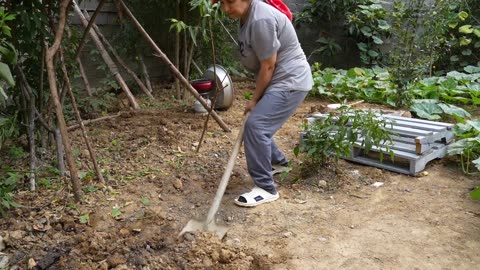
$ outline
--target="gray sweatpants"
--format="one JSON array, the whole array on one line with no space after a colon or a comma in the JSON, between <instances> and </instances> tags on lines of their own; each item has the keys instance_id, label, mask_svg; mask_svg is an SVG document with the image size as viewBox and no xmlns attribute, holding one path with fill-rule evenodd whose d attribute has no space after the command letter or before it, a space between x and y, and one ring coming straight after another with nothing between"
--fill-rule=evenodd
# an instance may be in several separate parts
<instances>
[{"instance_id":1,"label":"gray sweatpants","mask_svg":"<svg viewBox=\"0 0 480 270\"><path fill-rule=\"evenodd\" d=\"M286 164L288 161L285 156L278 148L274 142L272 137L295 111L298 106L302 103L308 92L306 91L281 91L277 92L267 92L256 105L250 114L246 122L244 136L244 147L248 170L250 175L257 186L273 194L277 194L277 189L272 176L272 164Z\"/></svg>"}]
</instances>

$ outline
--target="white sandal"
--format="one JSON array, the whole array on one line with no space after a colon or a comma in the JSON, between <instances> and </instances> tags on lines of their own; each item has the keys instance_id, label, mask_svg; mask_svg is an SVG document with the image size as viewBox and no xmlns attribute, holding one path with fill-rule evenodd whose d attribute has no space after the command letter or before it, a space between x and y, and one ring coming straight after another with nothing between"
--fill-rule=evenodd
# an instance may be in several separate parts
<instances>
[{"instance_id":1,"label":"white sandal","mask_svg":"<svg viewBox=\"0 0 480 270\"><path fill-rule=\"evenodd\" d=\"M279 194L278 192L274 195L268 192L263 189L258 187L254 187L250 192L242 194L236 199L235 200L235 204L239 206L246 207L254 207L261 204L274 201L278 199L279 198ZM239 198L243 198L242 202Z\"/></svg>"}]
</instances>

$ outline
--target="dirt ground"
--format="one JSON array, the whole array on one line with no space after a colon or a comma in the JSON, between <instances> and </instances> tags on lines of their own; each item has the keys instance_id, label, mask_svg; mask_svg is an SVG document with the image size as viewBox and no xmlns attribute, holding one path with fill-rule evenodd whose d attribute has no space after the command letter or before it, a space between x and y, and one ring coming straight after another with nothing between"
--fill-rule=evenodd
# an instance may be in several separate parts
<instances>
[{"instance_id":1,"label":"dirt ground","mask_svg":"<svg viewBox=\"0 0 480 270\"><path fill-rule=\"evenodd\" d=\"M289 174L276 176L281 197L278 201L249 209L236 207L233 198L252 187L252 183L247 173L243 150L239 156L217 216L217 222L228 226L229 230L223 241L207 233L187 234L179 239L178 234L191 218L204 219L223 173L241 122L245 91L254 89L250 82L237 82L234 105L228 110L217 113L233 132L225 132L211 118L199 152L195 152L206 117L192 112L193 101L177 102L170 100L172 89L160 88L156 90L157 101L143 101L145 108L135 112L125 110L120 117L88 125L88 131L108 185L102 186L89 176L83 178L85 196L82 203L74 205L71 193L61 181L44 181L37 192L29 192L26 185L17 192L15 199L25 207L12 210L0 222L0 265L10 269L257 269L288 270L323 269L476 269L480 264L480 203L469 199L468 191L480 183L480 179L463 175L453 158L445 158L428 162L425 176L413 177L340 160L338 166L319 170L301 165L303 159L293 156L293 149L298 141L301 123L321 101L308 98L274 138L292 161L293 169ZM71 134L80 172L93 171L80 132L76 130ZM371 185L381 181L382 186Z\"/></svg>"}]
</instances>

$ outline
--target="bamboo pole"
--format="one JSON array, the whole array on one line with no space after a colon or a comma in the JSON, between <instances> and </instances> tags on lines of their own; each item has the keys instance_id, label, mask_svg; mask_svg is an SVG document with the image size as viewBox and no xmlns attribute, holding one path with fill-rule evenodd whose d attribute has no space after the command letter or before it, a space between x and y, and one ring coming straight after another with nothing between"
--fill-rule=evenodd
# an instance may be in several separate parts
<instances>
[{"instance_id":1,"label":"bamboo pole","mask_svg":"<svg viewBox=\"0 0 480 270\"><path fill-rule=\"evenodd\" d=\"M86 145L96 173L97 177L101 183L106 183L100 171L95 155L94 151L92 147L89 139L88 134L84 125L80 114L78 108L75 98L73 94L72 88L64 60L62 47L59 51L60 55L60 61L61 67L66 85L66 89L69 95L76 118L81 128L83 137Z\"/></svg>"},{"instance_id":2,"label":"bamboo pole","mask_svg":"<svg viewBox=\"0 0 480 270\"><path fill-rule=\"evenodd\" d=\"M179 69L180 71L180 33L177 31L175 31L175 55L174 64L178 71ZM182 100L183 98L181 95L180 82L178 78L176 76L175 81L176 97L178 100ZM179 21L180 19L180 0L176 0L176 17Z\"/></svg>"},{"instance_id":3,"label":"bamboo pole","mask_svg":"<svg viewBox=\"0 0 480 270\"><path fill-rule=\"evenodd\" d=\"M79 66L80 75L83 81L85 86L85 90L86 90L88 96L91 97L93 96L90 85L88 79L88 78L85 71L82 63L80 59L81 58L77 58L77 62Z\"/></svg>"},{"instance_id":4,"label":"bamboo pole","mask_svg":"<svg viewBox=\"0 0 480 270\"><path fill-rule=\"evenodd\" d=\"M126 71L135 81L143 92L149 97L153 99L155 99L154 97L149 91L145 85L138 77L128 66L122 59L110 43L106 38L101 32L98 26L94 23L93 22L92 26L94 30L99 37L101 41L105 44L117 61ZM84 12L85 18L88 20L90 20L88 13Z\"/></svg>"},{"instance_id":5,"label":"bamboo pole","mask_svg":"<svg viewBox=\"0 0 480 270\"><path fill-rule=\"evenodd\" d=\"M106 120L115 118L120 116L123 114L120 112L115 115L105 116L94 119L84 120L83 123L85 125L92 123L98 122ZM77 124L67 127L67 130L70 131L74 130L80 127L80 125L78 124Z\"/></svg>"},{"instance_id":6,"label":"bamboo pole","mask_svg":"<svg viewBox=\"0 0 480 270\"><path fill-rule=\"evenodd\" d=\"M125 13L131 20L140 32L143 35L147 42L153 49L157 54L157 55L168 67L175 76L180 79L180 80L191 94L200 102L205 109L209 110L209 105L205 101L178 70L177 70L173 64L169 59L160 49L151 38L134 16L128 8L123 2L122 0L117 0L121 5L125 12ZM210 115L214 118L224 131L230 132L230 130L223 121L213 109Z\"/></svg>"},{"instance_id":7,"label":"bamboo pole","mask_svg":"<svg viewBox=\"0 0 480 270\"><path fill-rule=\"evenodd\" d=\"M74 58L79 58L80 54L83 49L85 42L87 34L89 34L91 27L97 16L99 14L102 7L105 2L105 0L100 0L100 1L90 21L86 27L81 39L76 52ZM76 5L76 3L74 0L74 5Z\"/></svg>"},{"instance_id":8,"label":"bamboo pole","mask_svg":"<svg viewBox=\"0 0 480 270\"><path fill-rule=\"evenodd\" d=\"M96 34L91 28L88 33L92 39L99 50L101 55L103 59L107 65L110 71L113 75L126 95L132 108L139 109L139 106L135 98L128 87L120 73L117 67ZM80 20L84 27L87 27L88 23L86 19L83 15L75 0L73 0L73 6L74 10L80 19Z\"/></svg>"},{"instance_id":9,"label":"bamboo pole","mask_svg":"<svg viewBox=\"0 0 480 270\"><path fill-rule=\"evenodd\" d=\"M147 67L144 60L142 53L138 54L139 61L141 66L143 75L145 82L146 85L150 92L153 92L153 88L151 82Z\"/></svg>"},{"instance_id":10,"label":"bamboo pole","mask_svg":"<svg viewBox=\"0 0 480 270\"><path fill-rule=\"evenodd\" d=\"M73 158L70 142L66 128L66 124L59 98L54 64L54 58L60 46L63 35L65 29L67 8L71 0L63 0L60 4L59 14L60 14L57 28L55 32L55 38L52 46L47 48L46 57L47 72L51 95L55 109L56 114L59 124L60 131L67 161L69 167L73 193L75 201L81 201L81 185L78 177L78 173L75 162Z\"/></svg>"}]
</instances>

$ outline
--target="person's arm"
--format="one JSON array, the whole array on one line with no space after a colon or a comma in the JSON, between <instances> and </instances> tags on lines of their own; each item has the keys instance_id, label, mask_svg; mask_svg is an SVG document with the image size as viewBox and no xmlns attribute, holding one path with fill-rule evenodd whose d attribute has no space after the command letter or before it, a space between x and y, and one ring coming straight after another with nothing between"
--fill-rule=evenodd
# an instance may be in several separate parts
<instances>
[{"instance_id":1,"label":"person's arm","mask_svg":"<svg viewBox=\"0 0 480 270\"><path fill-rule=\"evenodd\" d=\"M255 89L252 99L246 104L245 111L244 113L251 111L262 97L266 89L270 83L276 66L277 56L276 51L272 56L260 62L260 69L257 77Z\"/></svg>"}]
</instances>

